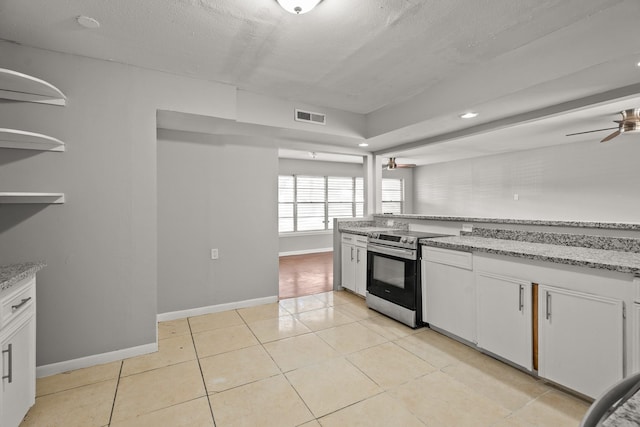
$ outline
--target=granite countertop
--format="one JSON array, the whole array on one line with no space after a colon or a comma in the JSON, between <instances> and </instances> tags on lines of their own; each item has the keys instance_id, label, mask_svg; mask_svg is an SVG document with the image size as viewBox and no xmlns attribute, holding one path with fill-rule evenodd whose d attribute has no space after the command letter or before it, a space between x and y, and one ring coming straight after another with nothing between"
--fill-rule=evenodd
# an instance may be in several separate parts
<instances>
[{"instance_id":1,"label":"granite countertop","mask_svg":"<svg viewBox=\"0 0 640 427\"><path fill-rule=\"evenodd\" d=\"M618 407L614 411L608 418L606 418L602 425L604 427L612 427L616 426L623 427L631 427L640 425L640 390L638 390Z\"/></svg>"},{"instance_id":2,"label":"granite countertop","mask_svg":"<svg viewBox=\"0 0 640 427\"><path fill-rule=\"evenodd\" d=\"M473 223L517 224L522 225L551 226L588 228L605 229L640 230L640 223L623 223L584 221L550 220L518 219L500 218L467 217L455 216L422 215L420 214L373 214L374 219L395 218L405 220L421 220L444 221L451 221Z\"/></svg>"},{"instance_id":3,"label":"granite countertop","mask_svg":"<svg viewBox=\"0 0 640 427\"><path fill-rule=\"evenodd\" d=\"M581 247L541 243L536 243L472 236L452 236L446 237L420 240L423 245L458 250L484 252L536 260L615 271L625 273L629 273L640 276L640 253L601 249L596 249Z\"/></svg>"},{"instance_id":4,"label":"granite countertop","mask_svg":"<svg viewBox=\"0 0 640 427\"><path fill-rule=\"evenodd\" d=\"M340 232L360 235L367 236L369 233L374 232L391 230L393 228L385 227L376 227L373 226L369 227L345 227L340 229Z\"/></svg>"},{"instance_id":5,"label":"granite countertop","mask_svg":"<svg viewBox=\"0 0 640 427\"><path fill-rule=\"evenodd\" d=\"M8 289L23 279L36 274L40 270L46 266L46 264L42 262L28 262L24 263L19 263L2 266L0 266L0 292Z\"/></svg>"}]
</instances>

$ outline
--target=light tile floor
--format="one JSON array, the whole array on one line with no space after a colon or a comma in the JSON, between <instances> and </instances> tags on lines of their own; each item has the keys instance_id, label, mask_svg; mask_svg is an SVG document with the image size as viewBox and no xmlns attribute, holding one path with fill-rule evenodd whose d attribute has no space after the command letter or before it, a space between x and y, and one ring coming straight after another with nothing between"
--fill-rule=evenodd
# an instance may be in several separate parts
<instances>
[{"instance_id":1,"label":"light tile floor","mask_svg":"<svg viewBox=\"0 0 640 427\"><path fill-rule=\"evenodd\" d=\"M588 403L549 386L534 378L429 329L413 330L368 309L362 299L346 292L329 292L260 306L159 323L159 351L152 354L38 379L36 405L30 410L21 426L99 427L312 426L464 426L483 427L577 426L588 407Z\"/></svg>"}]
</instances>

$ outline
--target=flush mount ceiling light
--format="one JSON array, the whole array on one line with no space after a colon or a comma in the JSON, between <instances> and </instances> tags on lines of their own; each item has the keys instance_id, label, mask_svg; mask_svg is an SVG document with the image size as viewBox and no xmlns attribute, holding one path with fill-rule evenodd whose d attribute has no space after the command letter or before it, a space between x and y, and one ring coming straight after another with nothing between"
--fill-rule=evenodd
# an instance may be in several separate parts
<instances>
[{"instance_id":1,"label":"flush mount ceiling light","mask_svg":"<svg viewBox=\"0 0 640 427\"><path fill-rule=\"evenodd\" d=\"M460 116L461 118L466 119L474 118L478 116L478 113L474 112L468 112L461 115Z\"/></svg>"},{"instance_id":2,"label":"flush mount ceiling light","mask_svg":"<svg viewBox=\"0 0 640 427\"><path fill-rule=\"evenodd\" d=\"M315 8L318 3L323 0L277 0L280 6L285 10L293 14L303 14L308 12Z\"/></svg>"},{"instance_id":3,"label":"flush mount ceiling light","mask_svg":"<svg viewBox=\"0 0 640 427\"><path fill-rule=\"evenodd\" d=\"M367 147L369 144L365 142L364 142L357 144L361 147Z\"/></svg>"},{"instance_id":4,"label":"flush mount ceiling light","mask_svg":"<svg viewBox=\"0 0 640 427\"><path fill-rule=\"evenodd\" d=\"M96 29L100 27L100 23L95 19L87 16L81 15L76 18L77 22L83 27L87 28L88 29Z\"/></svg>"}]
</instances>

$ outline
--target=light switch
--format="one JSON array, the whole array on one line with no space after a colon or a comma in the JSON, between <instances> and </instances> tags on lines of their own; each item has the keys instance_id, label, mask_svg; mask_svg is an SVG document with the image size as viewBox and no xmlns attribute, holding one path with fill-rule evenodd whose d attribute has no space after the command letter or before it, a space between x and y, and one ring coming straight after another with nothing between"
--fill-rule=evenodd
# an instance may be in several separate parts
<instances>
[{"instance_id":1,"label":"light switch","mask_svg":"<svg viewBox=\"0 0 640 427\"><path fill-rule=\"evenodd\" d=\"M218 259L219 255L217 247L216 249L211 249L211 259L214 260Z\"/></svg>"}]
</instances>

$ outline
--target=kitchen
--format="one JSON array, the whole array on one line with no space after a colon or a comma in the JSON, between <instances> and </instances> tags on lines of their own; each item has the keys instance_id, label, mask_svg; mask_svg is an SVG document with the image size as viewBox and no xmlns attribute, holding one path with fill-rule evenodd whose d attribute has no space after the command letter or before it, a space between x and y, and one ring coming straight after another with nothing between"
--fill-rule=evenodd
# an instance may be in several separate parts
<instances>
[{"instance_id":1,"label":"kitchen","mask_svg":"<svg viewBox=\"0 0 640 427\"><path fill-rule=\"evenodd\" d=\"M275 183L279 174L279 148L321 152L334 151L366 158L367 214L377 212L375 184L389 155L394 144L412 141L411 128L421 128L419 142L480 123L503 127L508 117L531 121L530 112L576 100L593 103L618 102L603 118L586 117L556 129L554 141L568 142L564 134L614 126L620 110L637 107L638 51L619 40L634 40L637 2L617 2L573 2L580 15L554 22L555 9L540 11L557 32L546 38L532 34L527 49L513 50L514 45L503 46L503 56L483 51L492 60L479 61L409 100L365 114L357 112L346 94L331 108L319 93L295 102L264 91L253 91L214 79L195 78L188 70L134 64L133 56L96 59L97 54L75 47L78 36L99 45L102 33L71 26L74 16L92 12L60 7L42 14L65 24L60 45L45 45L55 25L31 32L33 14L48 7L38 1L23 9L18 2L4 2L1 10L0 68L15 70L46 80L61 90L69 100L65 107L20 103L0 104L2 126L54 136L66 143L65 153L3 149L0 173L1 191L65 192L65 203L1 205L0 258L3 264L43 260L48 265L38 273L37 362L40 377L156 350L156 324L158 315L238 302L269 303L277 302L278 219ZM597 143L606 133L581 136L572 143L426 165L414 169L413 211L417 214L638 223L636 135L622 135L607 145ZM317 20L335 20L335 3L325 0L310 15L281 15L275 2L263 7L286 28L306 29ZM326 126L292 120L295 108L326 113ZM184 13L196 22L216 10L204 8L191 11L185 6ZM480 111L476 123L468 124L457 117L471 107ZM246 268L248 242L259 242L260 256L250 256L251 268ZM167 53L149 42L148 53L158 61ZM209 259L210 248L220 248L218 263ZM510 19L525 24L527 15L514 12ZM136 43L121 42L121 56ZM540 58L558 66L535 66ZM370 148L358 148L366 134ZM333 246L330 236L317 247ZM523 67L508 72L508 62ZM367 96L382 96L383 86ZM608 99L586 97L608 93ZM584 107L576 101L565 109ZM567 49L549 49L554 42ZM362 54L379 51L371 45ZM478 11L486 21L491 12ZM115 32L106 21L102 29ZM353 19L353 11L339 11ZM175 65L189 58L173 58ZM406 158L414 147L405 146ZM493 153L490 147L478 151Z\"/></svg>"}]
</instances>

